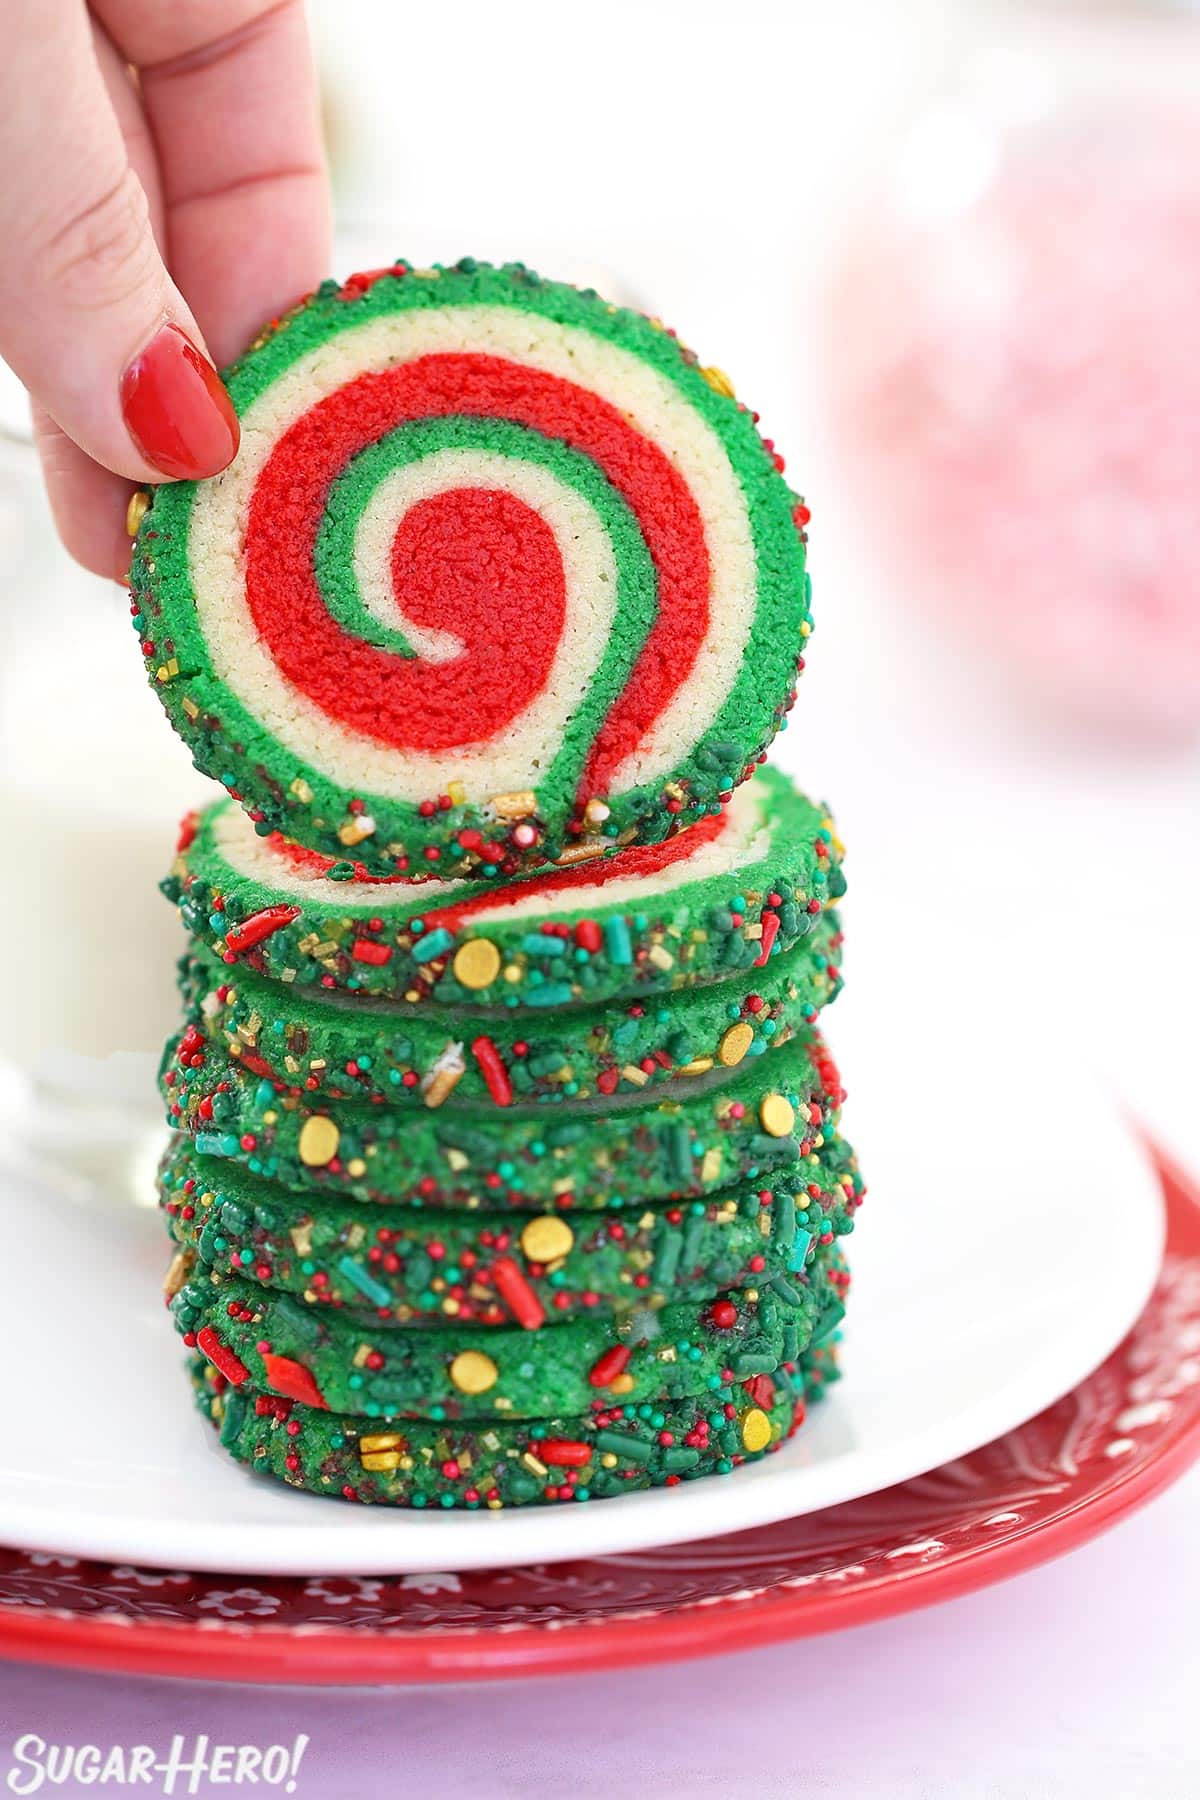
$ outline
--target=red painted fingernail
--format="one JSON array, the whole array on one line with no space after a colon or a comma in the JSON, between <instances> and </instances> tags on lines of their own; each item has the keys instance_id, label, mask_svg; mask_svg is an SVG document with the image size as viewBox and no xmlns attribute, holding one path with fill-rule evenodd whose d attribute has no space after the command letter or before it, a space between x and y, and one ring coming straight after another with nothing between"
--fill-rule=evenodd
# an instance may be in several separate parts
<instances>
[{"instance_id":1,"label":"red painted fingernail","mask_svg":"<svg viewBox=\"0 0 1200 1800\"><path fill-rule=\"evenodd\" d=\"M129 434L146 461L170 479L194 479L215 474L226 467L237 452L241 432L234 408L215 368L176 324L164 324L125 369L120 386L120 405Z\"/></svg>"}]
</instances>

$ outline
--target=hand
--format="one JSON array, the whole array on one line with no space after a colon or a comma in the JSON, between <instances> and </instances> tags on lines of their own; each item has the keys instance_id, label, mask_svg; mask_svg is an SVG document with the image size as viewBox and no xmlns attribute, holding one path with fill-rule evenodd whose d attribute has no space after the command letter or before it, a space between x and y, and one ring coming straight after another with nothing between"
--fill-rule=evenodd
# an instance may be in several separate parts
<instances>
[{"instance_id":1,"label":"hand","mask_svg":"<svg viewBox=\"0 0 1200 1800\"><path fill-rule=\"evenodd\" d=\"M214 474L233 459L239 427L214 366L233 359L262 324L316 284L327 269L329 210L313 73L301 0L90 0L6 0L0 97L0 351L31 392L38 446L58 530L68 550L89 569L121 579L130 560L125 521L131 486Z\"/></svg>"}]
</instances>

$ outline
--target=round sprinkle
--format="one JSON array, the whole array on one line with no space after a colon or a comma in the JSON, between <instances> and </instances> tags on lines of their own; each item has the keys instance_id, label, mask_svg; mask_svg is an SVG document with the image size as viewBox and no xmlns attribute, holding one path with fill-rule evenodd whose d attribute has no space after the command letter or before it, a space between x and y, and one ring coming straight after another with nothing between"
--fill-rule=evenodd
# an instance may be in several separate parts
<instances>
[{"instance_id":1,"label":"round sprinkle","mask_svg":"<svg viewBox=\"0 0 1200 1800\"><path fill-rule=\"evenodd\" d=\"M767 1094L761 1101L759 1111L759 1119L764 1132L773 1137L785 1137L792 1131L795 1116L793 1107L784 1096L777 1094Z\"/></svg>"},{"instance_id":2,"label":"round sprinkle","mask_svg":"<svg viewBox=\"0 0 1200 1800\"><path fill-rule=\"evenodd\" d=\"M530 1220L521 1233L521 1249L530 1262L549 1263L567 1255L574 1244L574 1232L564 1220L555 1216L545 1216Z\"/></svg>"},{"instance_id":3,"label":"round sprinkle","mask_svg":"<svg viewBox=\"0 0 1200 1800\"><path fill-rule=\"evenodd\" d=\"M327 1116L314 1114L306 1120L299 1137L298 1148L301 1161L308 1167L322 1167L328 1164L337 1153L340 1135L338 1126Z\"/></svg>"},{"instance_id":4,"label":"round sprinkle","mask_svg":"<svg viewBox=\"0 0 1200 1800\"><path fill-rule=\"evenodd\" d=\"M484 1393L496 1383L499 1373L496 1363L484 1353L477 1351L465 1351L459 1353L452 1361L449 1372L451 1381L460 1391L471 1395Z\"/></svg>"},{"instance_id":5,"label":"round sprinkle","mask_svg":"<svg viewBox=\"0 0 1200 1800\"><path fill-rule=\"evenodd\" d=\"M754 1453L764 1450L771 1441L771 1425L768 1415L758 1407L749 1407L740 1414L739 1420L741 1441L744 1449L749 1453Z\"/></svg>"},{"instance_id":6,"label":"round sprinkle","mask_svg":"<svg viewBox=\"0 0 1200 1800\"><path fill-rule=\"evenodd\" d=\"M733 1024L723 1033L718 1048L718 1059L723 1066L730 1067L737 1065L744 1059L753 1040L754 1034L752 1026L743 1020Z\"/></svg>"},{"instance_id":7,"label":"round sprinkle","mask_svg":"<svg viewBox=\"0 0 1200 1800\"><path fill-rule=\"evenodd\" d=\"M494 982L500 972L502 959L499 950L491 940L484 938L475 938L463 943L455 954L452 966L455 979L464 987L474 990L486 988Z\"/></svg>"}]
</instances>

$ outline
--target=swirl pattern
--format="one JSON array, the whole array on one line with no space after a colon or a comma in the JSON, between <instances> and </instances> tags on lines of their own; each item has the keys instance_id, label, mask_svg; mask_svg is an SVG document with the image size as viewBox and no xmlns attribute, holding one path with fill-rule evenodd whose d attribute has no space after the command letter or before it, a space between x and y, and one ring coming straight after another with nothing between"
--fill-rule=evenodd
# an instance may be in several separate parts
<instances>
[{"instance_id":1,"label":"swirl pattern","mask_svg":"<svg viewBox=\"0 0 1200 1800\"><path fill-rule=\"evenodd\" d=\"M323 288L267 334L226 377L242 423L242 447L232 467L214 481L160 489L142 522L132 571L136 622L151 675L196 760L242 800L260 826L335 857L349 850L369 873L504 874L664 837L721 803L766 747L789 707L809 619L801 508L747 410L660 325L520 268L490 269L467 261L451 270L394 269Z\"/></svg>"}]
</instances>

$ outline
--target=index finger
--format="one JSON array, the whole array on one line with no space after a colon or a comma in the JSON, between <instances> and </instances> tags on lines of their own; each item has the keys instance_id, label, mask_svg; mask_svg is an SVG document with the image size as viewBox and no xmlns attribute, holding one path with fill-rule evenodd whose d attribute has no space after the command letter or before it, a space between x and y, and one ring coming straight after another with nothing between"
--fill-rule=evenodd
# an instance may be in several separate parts
<instances>
[{"instance_id":1,"label":"index finger","mask_svg":"<svg viewBox=\"0 0 1200 1800\"><path fill-rule=\"evenodd\" d=\"M301 0L172 0L94 0L94 9L122 53L138 72L145 113L157 147L163 194L167 261L219 365L235 357L263 323L317 284L328 269L330 228L328 186L321 140L316 80Z\"/></svg>"}]
</instances>

